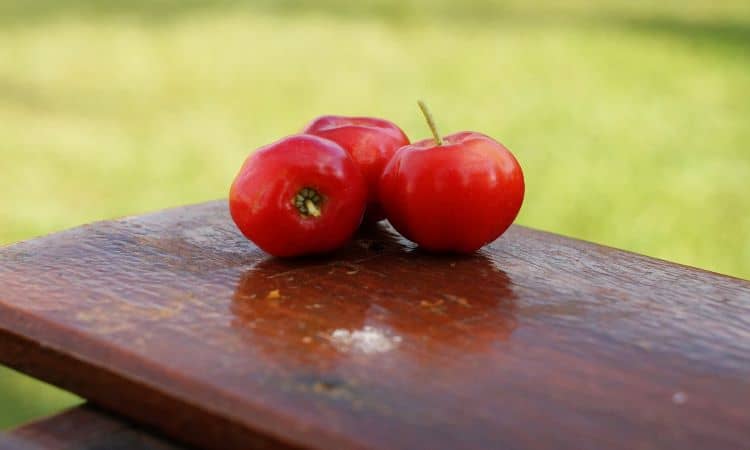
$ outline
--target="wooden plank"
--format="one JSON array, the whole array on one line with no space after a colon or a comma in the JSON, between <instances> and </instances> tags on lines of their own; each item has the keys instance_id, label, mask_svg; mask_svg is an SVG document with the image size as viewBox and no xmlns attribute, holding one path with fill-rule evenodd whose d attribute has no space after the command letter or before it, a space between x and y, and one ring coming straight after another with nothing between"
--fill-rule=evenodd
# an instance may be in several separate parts
<instances>
[{"instance_id":1,"label":"wooden plank","mask_svg":"<svg viewBox=\"0 0 750 450\"><path fill-rule=\"evenodd\" d=\"M45 450L36 446L15 438L11 436L0 433L0 450Z\"/></svg>"},{"instance_id":2,"label":"wooden plank","mask_svg":"<svg viewBox=\"0 0 750 450\"><path fill-rule=\"evenodd\" d=\"M72 391L183 441L218 449L270 445L311 448L639 448L726 449L746 447L750 433L750 283L744 281L516 226L489 248L471 257L424 255L384 226L371 229L334 257L287 261L267 257L237 233L221 201L95 224L0 249L0 359L8 365Z\"/></svg>"},{"instance_id":3,"label":"wooden plank","mask_svg":"<svg viewBox=\"0 0 750 450\"><path fill-rule=\"evenodd\" d=\"M54 416L40 420L16 429L4 437L5 442L11 442L21 449L52 450L168 450L184 450L185 448L169 442L137 426L110 415L89 405L84 405L69 410ZM5 448L0 439L0 449Z\"/></svg>"}]
</instances>

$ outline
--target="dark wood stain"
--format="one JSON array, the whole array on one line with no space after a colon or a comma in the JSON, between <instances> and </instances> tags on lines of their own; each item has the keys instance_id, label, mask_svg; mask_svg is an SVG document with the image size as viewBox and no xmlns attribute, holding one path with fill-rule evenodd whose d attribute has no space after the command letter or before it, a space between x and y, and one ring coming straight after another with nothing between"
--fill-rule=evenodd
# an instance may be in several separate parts
<instances>
[{"instance_id":1,"label":"dark wood stain","mask_svg":"<svg viewBox=\"0 0 750 450\"><path fill-rule=\"evenodd\" d=\"M743 448L750 440L750 282L516 226L491 246L472 256L433 256L420 252L384 225L363 231L349 247L330 257L288 261L268 257L239 235L220 201L121 220L98 223L0 249L0 360L5 364L66 388L128 418L151 426L180 441L214 449L241 448L529 448L718 449Z\"/></svg>"}]
</instances>

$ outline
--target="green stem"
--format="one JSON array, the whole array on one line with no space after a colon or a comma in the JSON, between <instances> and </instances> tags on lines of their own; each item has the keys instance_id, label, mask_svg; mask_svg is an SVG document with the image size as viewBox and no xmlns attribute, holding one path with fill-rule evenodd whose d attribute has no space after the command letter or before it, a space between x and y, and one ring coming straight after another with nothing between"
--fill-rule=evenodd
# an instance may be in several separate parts
<instances>
[{"instance_id":1,"label":"green stem","mask_svg":"<svg viewBox=\"0 0 750 450\"><path fill-rule=\"evenodd\" d=\"M443 140L438 131L432 115L426 105L422 100L418 100L418 104L434 137L435 141L438 146L443 145Z\"/></svg>"}]
</instances>

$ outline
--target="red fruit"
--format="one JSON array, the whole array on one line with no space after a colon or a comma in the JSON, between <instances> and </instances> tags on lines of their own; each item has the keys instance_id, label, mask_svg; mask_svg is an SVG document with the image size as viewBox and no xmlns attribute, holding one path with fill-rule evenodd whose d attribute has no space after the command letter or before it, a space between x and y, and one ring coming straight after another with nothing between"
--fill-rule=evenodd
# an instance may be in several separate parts
<instances>
[{"instance_id":1,"label":"red fruit","mask_svg":"<svg viewBox=\"0 0 750 450\"><path fill-rule=\"evenodd\" d=\"M483 134L474 132L462 132L448 136L441 141L435 130L435 139L427 139L401 148L385 168L380 185L380 197L390 224L405 237L428 251L470 253L498 238L512 224L520 209L524 195L524 181L521 167L513 155L502 144ZM434 124L428 119L433 129Z\"/></svg>"},{"instance_id":2,"label":"red fruit","mask_svg":"<svg viewBox=\"0 0 750 450\"><path fill-rule=\"evenodd\" d=\"M361 222L366 205L367 191L366 184L358 166L343 148L333 141L310 135L293 135L261 148L248 157L232 185L229 197L229 205L232 218L242 233L259 247L270 254L283 257L330 252L348 241Z\"/></svg>"},{"instance_id":3,"label":"red fruit","mask_svg":"<svg viewBox=\"0 0 750 450\"><path fill-rule=\"evenodd\" d=\"M365 117L350 117L329 115L320 117L314 120L305 128L303 132L333 140L347 150L360 167L368 185L368 204L364 222L376 222L385 218L378 196L378 184L384 168L391 158L400 147L409 144L408 138L398 126L387 120Z\"/></svg>"}]
</instances>

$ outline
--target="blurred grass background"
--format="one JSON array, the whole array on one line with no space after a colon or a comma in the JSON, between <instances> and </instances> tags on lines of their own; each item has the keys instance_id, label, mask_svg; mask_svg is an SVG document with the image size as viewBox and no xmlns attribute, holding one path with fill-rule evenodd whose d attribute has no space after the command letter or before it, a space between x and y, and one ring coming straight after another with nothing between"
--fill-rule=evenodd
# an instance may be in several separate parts
<instances>
[{"instance_id":1,"label":"blurred grass background","mask_svg":"<svg viewBox=\"0 0 750 450\"><path fill-rule=\"evenodd\" d=\"M427 99L444 133L471 128L495 136L514 151L526 171L527 197L519 223L746 278L750 273L750 1L709 0L649 1L584 0L574 1L427 0L211 1L0 0L0 245L88 222L222 197L248 151L297 130L315 115L330 113L383 116L398 122L414 140L428 135L414 100ZM0 368L0 428L73 404L76 398Z\"/></svg>"}]
</instances>

